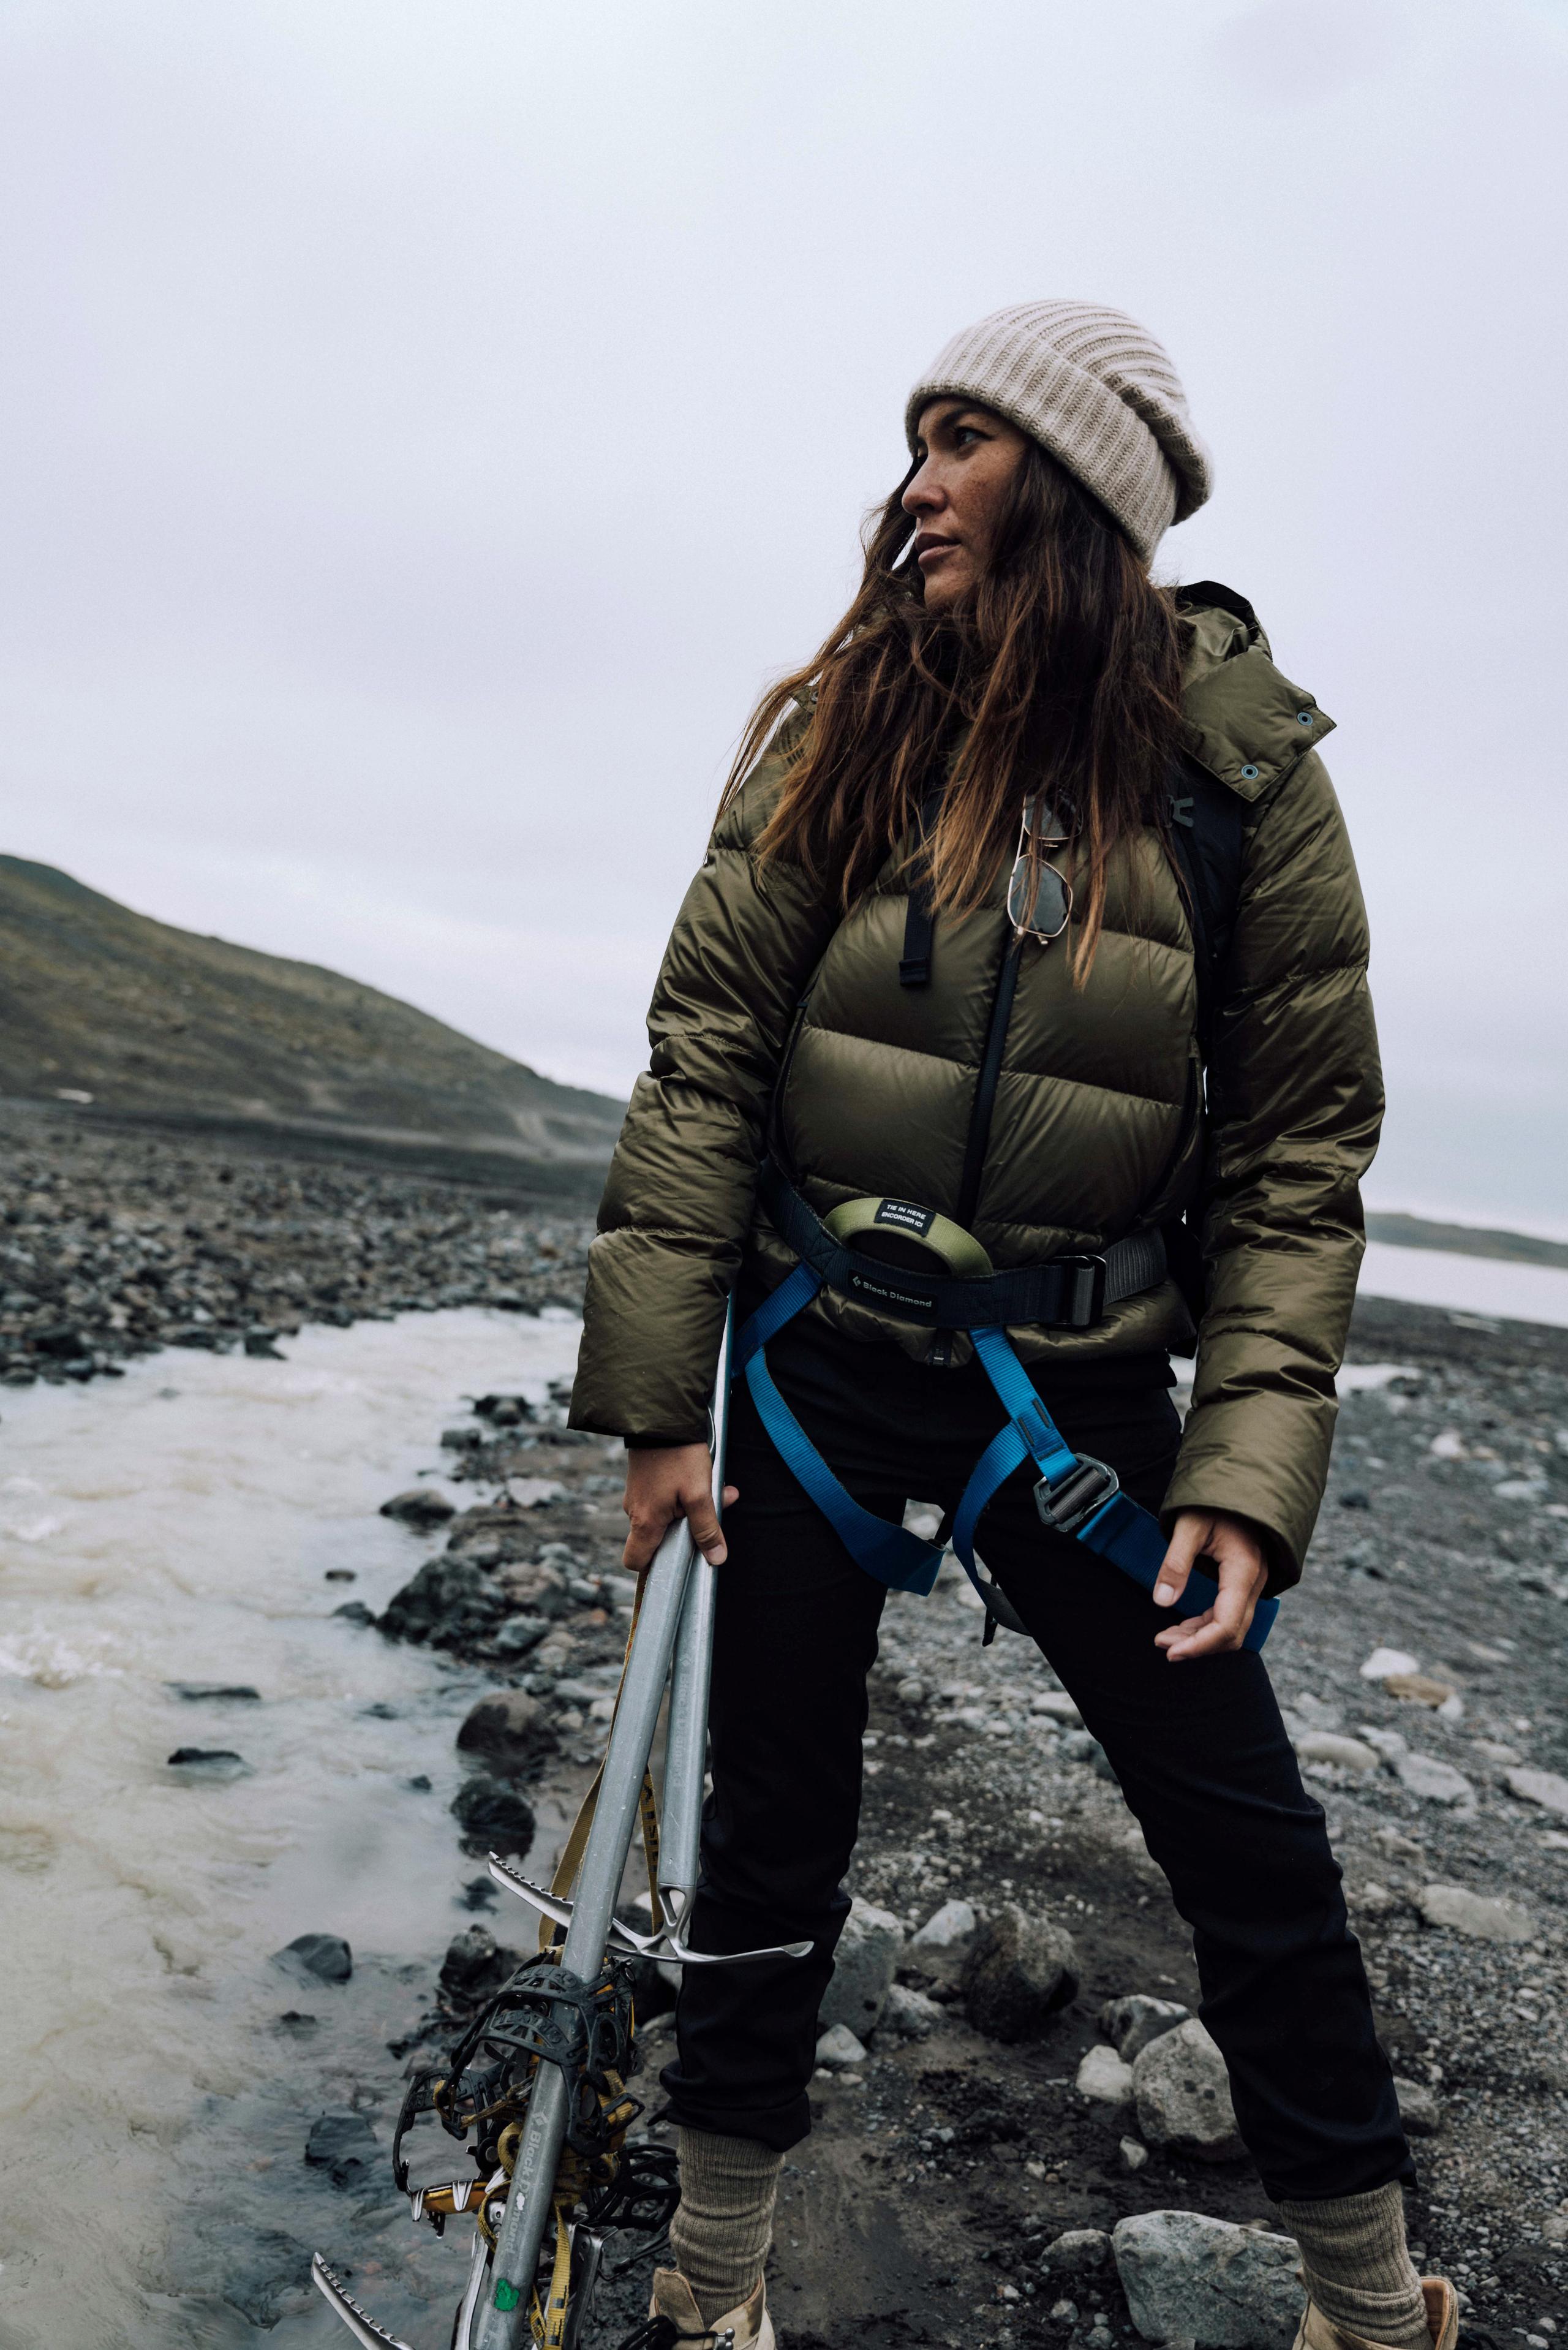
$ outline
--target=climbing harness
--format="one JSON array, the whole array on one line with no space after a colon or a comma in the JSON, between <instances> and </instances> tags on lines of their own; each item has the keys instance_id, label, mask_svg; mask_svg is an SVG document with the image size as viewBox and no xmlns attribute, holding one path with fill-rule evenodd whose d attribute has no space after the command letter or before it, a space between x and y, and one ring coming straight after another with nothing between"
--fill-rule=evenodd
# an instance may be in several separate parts
<instances>
[{"instance_id":1,"label":"climbing harness","mask_svg":"<svg viewBox=\"0 0 1568 2350\"><path fill-rule=\"evenodd\" d=\"M802 1261L742 1327L735 1341L735 1376L743 1376L764 1428L781 1457L864 1570L888 1586L925 1596L936 1583L945 1548L873 1513L853 1498L806 1436L767 1369L765 1346L825 1288L944 1330L965 1329L1007 1418L972 1471L951 1522L951 1546L987 1609L987 1638L997 1621L1023 1630L1012 1608L975 1559L974 1539L984 1510L1008 1478L1030 1460L1036 1468L1035 1504L1046 1527L1074 1539L1151 1592L1168 1545L1158 1519L1121 1491L1114 1469L1069 1448L1016 1354L1004 1326L1091 1327L1109 1305L1148 1287L1164 1274L1164 1249L1158 1232L1113 1244L1098 1255L1064 1257L1019 1273L993 1274L977 1240L955 1222L915 1203L883 1197L851 1201L820 1220L771 1159L763 1170L761 1199L776 1230ZM1219 1585L1195 1568L1173 1612L1189 1618L1214 1606ZM851 1236L897 1232L906 1243L897 1264L848 1245ZM1244 1647L1262 1647L1279 1603L1264 1599L1256 1608ZM922 1274L909 1266L908 1242L913 1237L943 1266L940 1273Z\"/></svg>"}]
</instances>

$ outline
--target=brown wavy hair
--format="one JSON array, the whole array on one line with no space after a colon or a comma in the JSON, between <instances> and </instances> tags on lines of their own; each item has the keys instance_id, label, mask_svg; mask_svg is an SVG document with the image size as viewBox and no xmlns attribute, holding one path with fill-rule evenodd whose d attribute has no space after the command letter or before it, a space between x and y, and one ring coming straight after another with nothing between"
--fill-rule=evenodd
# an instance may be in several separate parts
<instances>
[{"instance_id":1,"label":"brown wavy hair","mask_svg":"<svg viewBox=\"0 0 1568 2350\"><path fill-rule=\"evenodd\" d=\"M758 845L762 862L787 858L850 908L867 890L897 842L916 832L926 788L959 746L930 838L919 848L935 909L961 916L980 906L1014 848L1023 800L1037 790L1073 818L1080 868L1069 954L1076 979L1087 977L1104 918L1108 862L1118 842L1145 825L1165 826L1164 778L1179 733L1183 623L1108 511L1037 443L1028 443L1009 488L988 567L974 593L950 613L927 614L912 545L916 523L900 503L914 468L865 527L865 573L852 604L812 660L772 686L753 712L724 792L726 807L765 750L784 758L783 793Z\"/></svg>"}]
</instances>

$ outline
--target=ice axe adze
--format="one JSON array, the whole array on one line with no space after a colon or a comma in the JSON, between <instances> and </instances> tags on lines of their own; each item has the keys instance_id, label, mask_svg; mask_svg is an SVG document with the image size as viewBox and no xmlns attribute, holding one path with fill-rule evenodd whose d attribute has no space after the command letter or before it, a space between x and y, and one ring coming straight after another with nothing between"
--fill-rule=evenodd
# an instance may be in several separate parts
<instances>
[{"instance_id":1,"label":"ice axe adze","mask_svg":"<svg viewBox=\"0 0 1568 2350\"><path fill-rule=\"evenodd\" d=\"M492 1877L566 1931L552 1965L524 1967L511 1981L548 2018L522 2043L543 2051L562 2045L557 2019L581 2017L591 2030L597 2000L607 2014L628 1957L704 1965L807 1955L809 1942L720 1958L691 1949L683 1932L697 1882L716 1570L698 1554L684 1518L669 1531L645 1576L575 1888L539 1888L496 1855L489 1861ZM412 2192L415 2218L472 2212L477 2223L472 2266L452 2333L452 2350L517 2350L531 2330L548 2350L572 2350L581 2335L599 2256L599 2239L581 2219L570 2220L575 2138L584 2074L553 2055L534 2064L516 2121L501 2135L499 2164L491 2176ZM649 1935L628 1928L613 1909L644 1804L649 1761L667 1681L670 1687L661 1831L657 1842L657 1894ZM410 2350L367 2314L318 2254L311 2266L315 2283L364 2350ZM729 1326L719 1361L713 1412L716 1504L722 1503L728 1393ZM551 2219L558 2223L556 2269L535 2320L535 2291ZM599 2090L612 2136L618 2119ZM617 2136L607 2168L620 2158Z\"/></svg>"}]
</instances>

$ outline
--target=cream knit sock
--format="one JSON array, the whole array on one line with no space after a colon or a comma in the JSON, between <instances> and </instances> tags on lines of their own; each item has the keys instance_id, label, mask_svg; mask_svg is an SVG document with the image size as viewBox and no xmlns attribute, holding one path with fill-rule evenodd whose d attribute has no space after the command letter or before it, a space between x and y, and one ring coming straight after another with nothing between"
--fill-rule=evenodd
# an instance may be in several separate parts
<instances>
[{"instance_id":1,"label":"cream knit sock","mask_svg":"<svg viewBox=\"0 0 1568 2350\"><path fill-rule=\"evenodd\" d=\"M1432 2350L1418 2275L1407 2251L1402 2189L1397 2180L1373 2191L1344 2199L1279 2203L1283 2228L1300 2244L1307 2292L1332 2326L1394 2350Z\"/></svg>"},{"instance_id":2,"label":"cream knit sock","mask_svg":"<svg viewBox=\"0 0 1568 2350\"><path fill-rule=\"evenodd\" d=\"M760 2280L771 2241L777 2182L784 2157L755 2140L680 2127L677 2133L680 2200L669 2232L676 2264L691 2286L705 2324L711 2323L745 2301Z\"/></svg>"}]
</instances>

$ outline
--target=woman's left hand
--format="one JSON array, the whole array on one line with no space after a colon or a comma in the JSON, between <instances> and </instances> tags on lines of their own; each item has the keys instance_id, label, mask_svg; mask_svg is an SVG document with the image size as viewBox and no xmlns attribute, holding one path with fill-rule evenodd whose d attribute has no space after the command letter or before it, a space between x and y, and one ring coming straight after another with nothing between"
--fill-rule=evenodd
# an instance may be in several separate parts
<instances>
[{"instance_id":1,"label":"woman's left hand","mask_svg":"<svg viewBox=\"0 0 1568 2350\"><path fill-rule=\"evenodd\" d=\"M1224 1513L1187 1511L1178 1516L1153 1596L1158 1606L1171 1607L1183 1590L1197 1559L1207 1558L1220 1588L1214 1605L1199 1616L1178 1619L1157 1633L1156 1643L1173 1662L1239 1649L1247 1636L1257 1603L1263 1594L1268 1572L1261 1534L1249 1522Z\"/></svg>"}]
</instances>

